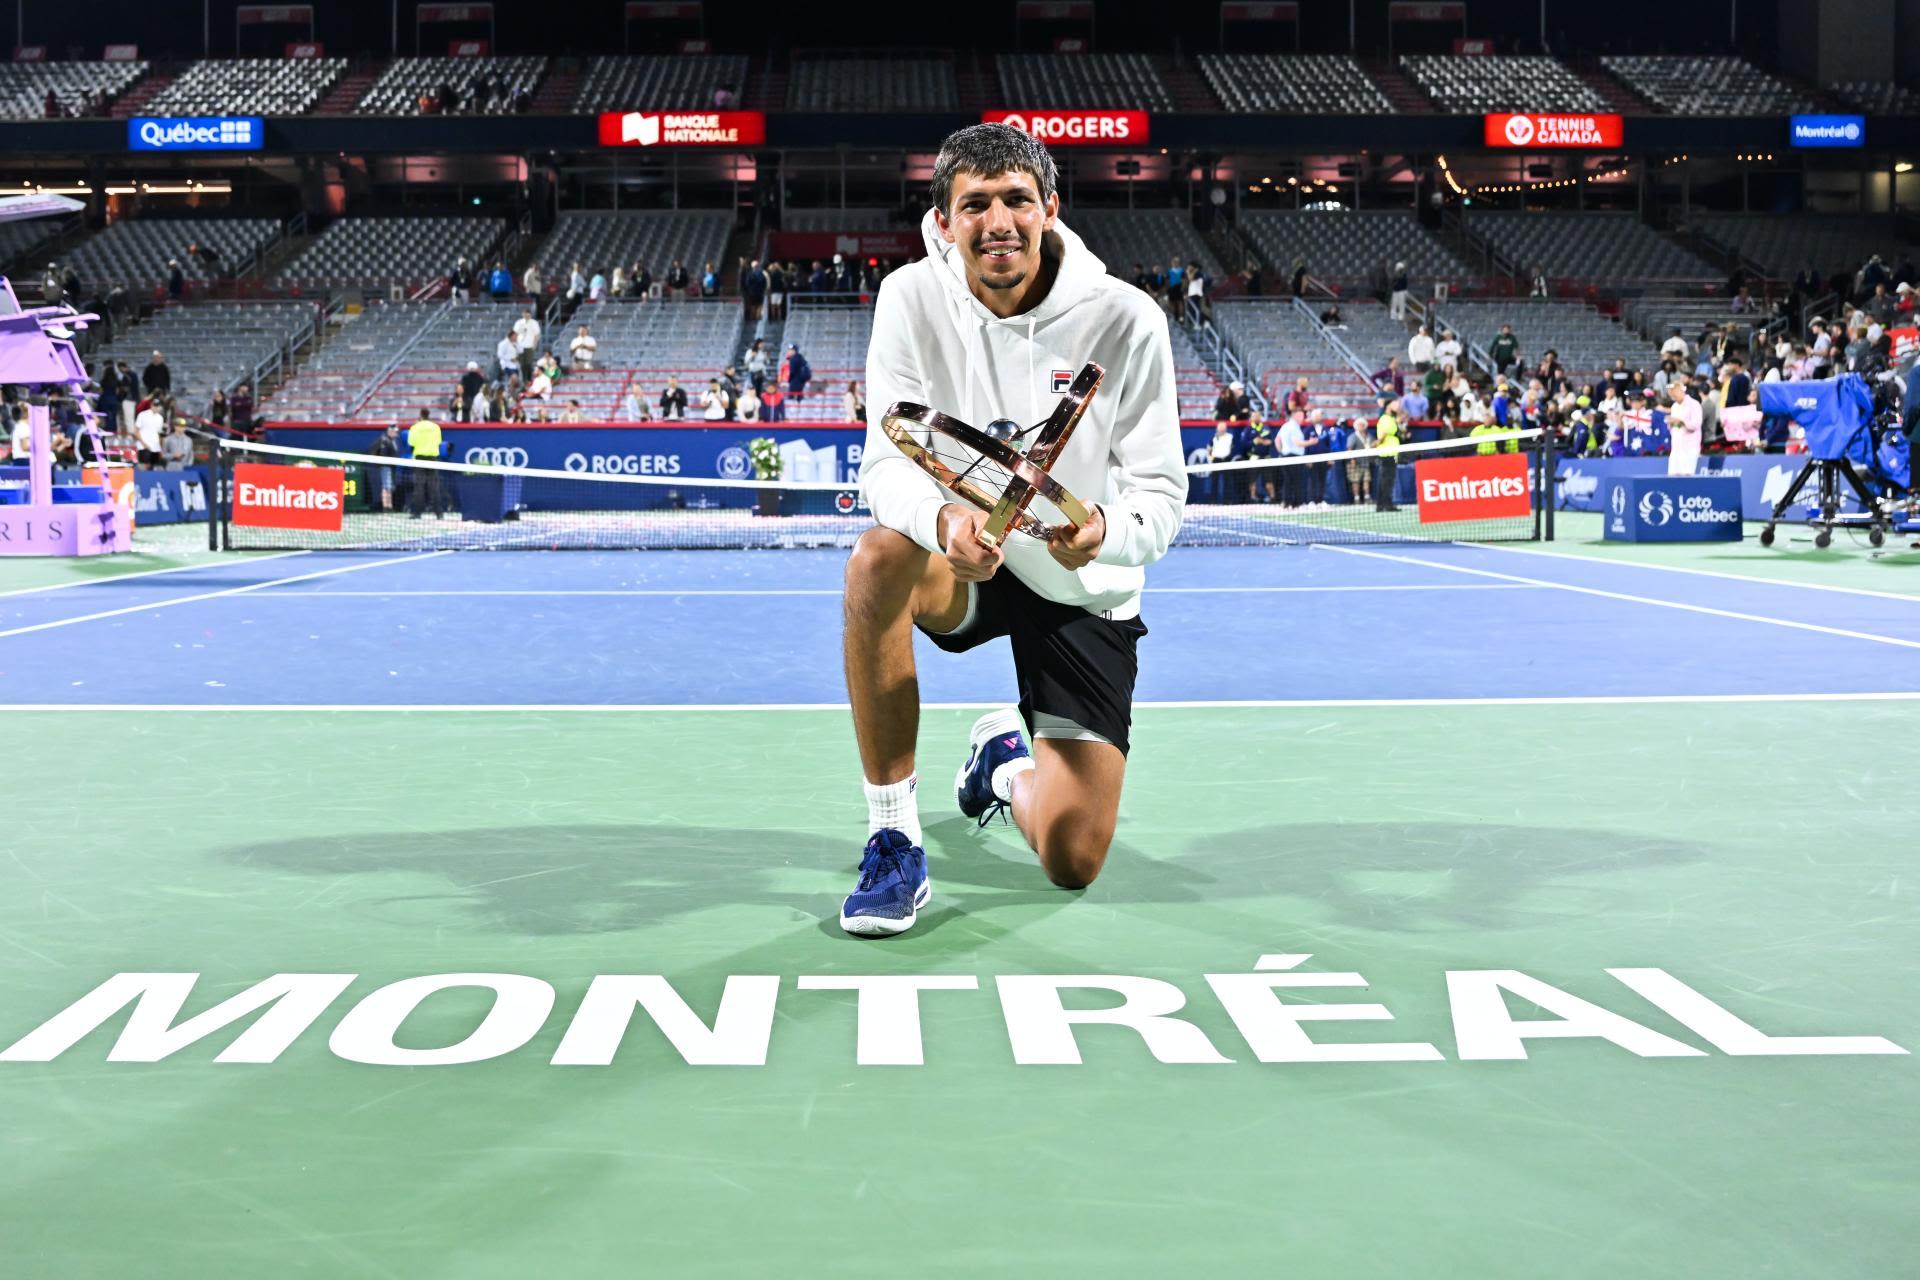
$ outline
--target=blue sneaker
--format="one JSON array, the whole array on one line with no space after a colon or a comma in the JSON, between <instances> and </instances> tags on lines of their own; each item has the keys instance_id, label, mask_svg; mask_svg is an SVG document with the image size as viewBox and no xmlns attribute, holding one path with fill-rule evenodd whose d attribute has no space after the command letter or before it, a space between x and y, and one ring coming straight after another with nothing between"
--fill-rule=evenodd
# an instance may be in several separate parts
<instances>
[{"instance_id":1,"label":"blue sneaker","mask_svg":"<svg viewBox=\"0 0 1920 1280\"><path fill-rule=\"evenodd\" d=\"M956 777L957 802L963 815L976 819L981 827L1009 807L993 793L991 782L994 771L1008 761L1031 757L1024 735L1024 724L1017 709L1007 708L988 713L977 720L971 730L969 755Z\"/></svg>"},{"instance_id":2,"label":"blue sneaker","mask_svg":"<svg viewBox=\"0 0 1920 1280\"><path fill-rule=\"evenodd\" d=\"M908 930L915 922L918 910L929 902L931 894L924 851L899 830L888 828L875 833L868 842L860 866L861 878L855 891L844 900L840 920L841 928L852 935L894 935Z\"/></svg>"}]
</instances>

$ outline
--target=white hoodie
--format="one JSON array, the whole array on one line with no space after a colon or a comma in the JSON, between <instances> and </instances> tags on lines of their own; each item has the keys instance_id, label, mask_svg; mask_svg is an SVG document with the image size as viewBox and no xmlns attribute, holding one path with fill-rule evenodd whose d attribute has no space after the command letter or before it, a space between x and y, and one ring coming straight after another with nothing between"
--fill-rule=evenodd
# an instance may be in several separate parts
<instances>
[{"instance_id":1,"label":"white hoodie","mask_svg":"<svg viewBox=\"0 0 1920 1280\"><path fill-rule=\"evenodd\" d=\"M997 318L969 292L961 252L942 238L931 209L921 224L929 256L886 276L878 295L867 364L868 429L861 465L861 485L876 520L939 555L938 511L957 499L899 451L881 429L884 412L899 400L925 405L979 427L1004 416L1028 427L1046 419L1073 375L1090 359L1105 367L1105 381L1051 472L1073 494L1102 508L1107 534L1094 562L1075 572L1058 565L1043 542L1015 531L1003 545L1006 567L1041 596L1116 618L1136 617L1145 566L1163 556L1181 521L1187 489L1173 360L1165 315L1145 293L1107 274L1103 263L1059 220L1042 251L1059 257L1057 275L1045 300L1024 315Z\"/></svg>"}]
</instances>

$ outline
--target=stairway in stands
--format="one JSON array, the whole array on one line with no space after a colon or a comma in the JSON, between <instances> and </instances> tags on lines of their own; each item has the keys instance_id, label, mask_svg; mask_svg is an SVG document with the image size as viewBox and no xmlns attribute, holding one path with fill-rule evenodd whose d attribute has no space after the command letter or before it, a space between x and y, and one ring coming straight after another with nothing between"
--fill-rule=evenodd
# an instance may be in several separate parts
<instances>
[{"instance_id":1,"label":"stairway in stands","mask_svg":"<svg viewBox=\"0 0 1920 1280\"><path fill-rule=\"evenodd\" d=\"M789 72L776 68L771 54L751 69L745 92L743 105L748 109L764 111L782 111L786 109L789 89Z\"/></svg>"},{"instance_id":2,"label":"stairway in stands","mask_svg":"<svg viewBox=\"0 0 1920 1280\"><path fill-rule=\"evenodd\" d=\"M576 57L563 57L555 59L535 93L531 109L532 114L571 114L585 69L583 59Z\"/></svg>"},{"instance_id":3,"label":"stairway in stands","mask_svg":"<svg viewBox=\"0 0 1920 1280\"><path fill-rule=\"evenodd\" d=\"M956 82L960 109L968 114L999 108L1005 104L997 72L991 60L975 52L962 55L956 64Z\"/></svg>"},{"instance_id":4,"label":"stairway in stands","mask_svg":"<svg viewBox=\"0 0 1920 1280\"><path fill-rule=\"evenodd\" d=\"M1156 57L1154 61L1156 71L1172 96L1174 112L1217 113L1224 108L1194 66L1170 57Z\"/></svg>"},{"instance_id":5,"label":"stairway in stands","mask_svg":"<svg viewBox=\"0 0 1920 1280\"><path fill-rule=\"evenodd\" d=\"M333 116L350 114L378 78L385 65L377 60L352 62L344 74L329 90L315 107L311 114Z\"/></svg>"},{"instance_id":6,"label":"stairway in stands","mask_svg":"<svg viewBox=\"0 0 1920 1280\"><path fill-rule=\"evenodd\" d=\"M1435 105L1399 67L1384 57L1360 58L1361 68L1383 92L1396 115L1412 115L1431 114L1436 111Z\"/></svg>"},{"instance_id":7,"label":"stairway in stands","mask_svg":"<svg viewBox=\"0 0 1920 1280\"><path fill-rule=\"evenodd\" d=\"M163 68L157 67L121 95L112 105L110 112L111 118L124 119L140 114L142 108L183 73L187 64L171 64Z\"/></svg>"},{"instance_id":8,"label":"stairway in stands","mask_svg":"<svg viewBox=\"0 0 1920 1280\"><path fill-rule=\"evenodd\" d=\"M1613 112L1625 115L1652 115L1661 114L1658 109L1596 63L1583 65L1571 65L1571 69L1580 80L1599 94Z\"/></svg>"}]
</instances>

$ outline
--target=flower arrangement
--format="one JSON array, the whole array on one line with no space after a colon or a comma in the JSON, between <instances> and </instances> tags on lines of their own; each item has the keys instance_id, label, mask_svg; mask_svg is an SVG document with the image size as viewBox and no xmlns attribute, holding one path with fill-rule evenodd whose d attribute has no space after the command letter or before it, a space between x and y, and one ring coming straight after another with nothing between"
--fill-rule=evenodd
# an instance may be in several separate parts
<instances>
[{"instance_id":1,"label":"flower arrangement","mask_svg":"<svg viewBox=\"0 0 1920 1280\"><path fill-rule=\"evenodd\" d=\"M759 437L750 440L747 445L748 456L756 479L763 481L778 481L782 471L782 461L776 441L770 437Z\"/></svg>"}]
</instances>

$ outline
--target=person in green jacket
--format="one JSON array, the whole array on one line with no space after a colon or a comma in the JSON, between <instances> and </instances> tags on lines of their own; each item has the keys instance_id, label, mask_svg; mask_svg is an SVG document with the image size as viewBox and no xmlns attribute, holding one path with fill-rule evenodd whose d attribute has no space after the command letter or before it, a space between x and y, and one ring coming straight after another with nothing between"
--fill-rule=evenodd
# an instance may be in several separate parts
<instances>
[{"instance_id":1,"label":"person in green jacket","mask_svg":"<svg viewBox=\"0 0 1920 1280\"><path fill-rule=\"evenodd\" d=\"M1489 344L1489 355L1498 374L1505 376L1511 367L1518 363L1519 342L1513 333L1511 324L1502 324L1500 333Z\"/></svg>"}]
</instances>

